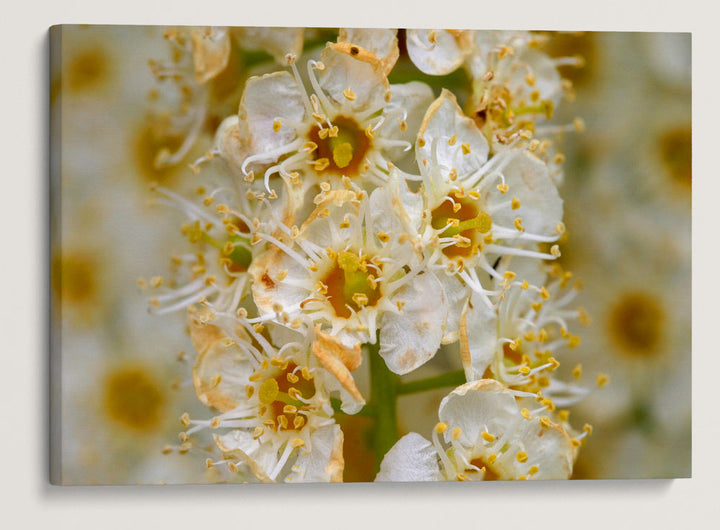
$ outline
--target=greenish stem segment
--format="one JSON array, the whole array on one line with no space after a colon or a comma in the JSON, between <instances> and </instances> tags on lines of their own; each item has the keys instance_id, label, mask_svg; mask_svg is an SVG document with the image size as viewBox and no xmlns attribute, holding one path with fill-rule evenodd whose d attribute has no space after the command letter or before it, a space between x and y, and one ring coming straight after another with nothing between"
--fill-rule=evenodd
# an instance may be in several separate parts
<instances>
[{"instance_id":1,"label":"greenish stem segment","mask_svg":"<svg viewBox=\"0 0 720 530\"><path fill-rule=\"evenodd\" d=\"M447 387L456 387L466 383L466 378L464 370L459 370L432 377L399 384L396 389L396 395L404 395Z\"/></svg>"},{"instance_id":2,"label":"greenish stem segment","mask_svg":"<svg viewBox=\"0 0 720 530\"><path fill-rule=\"evenodd\" d=\"M383 358L379 355L379 340L374 344L365 344L370 366L371 385L369 406L375 410L375 428L373 434L373 439L376 458L376 471L380 470L380 465L385 454L391 449L398 439L397 412L397 390L399 383L399 377L388 369Z\"/></svg>"}]
</instances>

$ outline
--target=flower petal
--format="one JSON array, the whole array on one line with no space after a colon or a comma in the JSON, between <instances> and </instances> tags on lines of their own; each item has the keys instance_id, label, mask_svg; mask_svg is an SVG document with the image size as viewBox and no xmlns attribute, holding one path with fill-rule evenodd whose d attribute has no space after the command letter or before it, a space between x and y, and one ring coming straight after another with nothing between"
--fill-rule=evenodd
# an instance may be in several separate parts
<instances>
[{"instance_id":1,"label":"flower petal","mask_svg":"<svg viewBox=\"0 0 720 530\"><path fill-rule=\"evenodd\" d=\"M412 432L403 437L386 453L381 464L380 470L375 480L377 482L391 481L396 482L406 482L437 481L442 479L438 464L437 454L431 443L419 434Z\"/></svg>"},{"instance_id":2,"label":"flower petal","mask_svg":"<svg viewBox=\"0 0 720 530\"><path fill-rule=\"evenodd\" d=\"M513 197L520 201L519 209L502 208L493 214L493 222L506 227L512 227L516 218L522 219L522 225L528 233L537 235L550 236L556 233L556 229L563 216L563 203L554 184L550 178L547 166L539 159L530 153L523 152L506 152L499 156L512 156L512 159L502 171L508 188L508 193L501 194L496 188L492 188L487 196L488 203L493 204L507 202L508 198Z\"/></svg>"},{"instance_id":3,"label":"flower petal","mask_svg":"<svg viewBox=\"0 0 720 530\"><path fill-rule=\"evenodd\" d=\"M247 81L241 104L240 118L246 120L250 139L250 146L253 153L263 153L275 150L293 141L297 135L296 131L292 124L301 122L305 114L305 108L300 89L291 75L286 72L276 72L259 77L253 77Z\"/></svg>"},{"instance_id":4,"label":"flower petal","mask_svg":"<svg viewBox=\"0 0 720 530\"><path fill-rule=\"evenodd\" d=\"M399 52L398 43L396 35L397 31L393 29L372 28L341 28L339 33L338 42L347 42L355 44L369 51L378 57L383 67L383 71L385 75L389 74L396 62L399 56Z\"/></svg>"},{"instance_id":5,"label":"flower petal","mask_svg":"<svg viewBox=\"0 0 720 530\"><path fill-rule=\"evenodd\" d=\"M322 60L326 67L319 75L320 84L334 102L338 105L356 112L376 111L382 109L386 103L386 95L389 90L389 84L385 75L382 63L373 53L347 42L328 43L322 54ZM345 92L349 88L355 95L353 100L347 99Z\"/></svg>"},{"instance_id":6,"label":"flower petal","mask_svg":"<svg viewBox=\"0 0 720 530\"><path fill-rule=\"evenodd\" d=\"M310 435L310 442L307 447L300 449L300 453L293 468L295 469L287 481L298 482L342 482L344 463L342 452L343 434L339 426L333 423L314 430Z\"/></svg>"},{"instance_id":7,"label":"flower petal","mask_svg":"<svg viewBox=\"0 0 720 530\"><path fill-rule=\"evenodd\" d=\"M279 64L286 65L285 55L289 54L298 55L302 52L304 28L268 27L244 27L240 28L233 28L234 34L241 48L266 51L272 55Z\"/></svg>"},{"instance_id":8,"label":"flower petal","mask_svg":"<svg viewBox=\"0 0 720 530\"><path fill-rule=\"evenodd\" d=\"M228 63L231 48L228 28L216 27L201 30L192 30L190 34L193 45L193 60L195 72L195 78L198 84L203 84L218 75L221 71L225 69Z\"/></svg>"},{"instance_id":9,"label":"flower petal","mask_svg":"<svg viewBox=\"0 0 720 530\"><path fill-rule=\"evenodd\" d=\"M246 385L240 382L247 381L253 371L253 367L246 355L230 338L222 329L215 325L201 322L196 316L196 309L191 305L188 309L188 318L193 345L198 354L193 368L192 377L195 391L201 402L208 406L214 407L223 412L231 410L246 399L245 390Z\"/></svg>"},{"instance_id":10,"label":"flower petal","mask_svg":"<svg viewBox=\"0 0 720 530\"><path fill-rule=\"evenodd\" d=\"M454 95L444 88L441 94L429 107L419 130L416 151L417 161L422 170L427 164L443 166L446 170L445 174L454 168L461 179L472 174L486 162L489 151L488 142L473 120L464 115Z\"/></svg>"},{"instance_id":11,"label":"flower petal","mask_svg":"<svg viewBox=\"0 0 720 530\"><path fill-rule=\"evenodd\" d=\"M411 372L432 358L440 346L448 312L447 301L441 284L431 272L424 272L419 274L409 282L399 288L392 296L392 302L404 304L399 313L384 312L380 319L380 354L384 359L389 369L395 373L401 375Z\"/></svg>"},{"instance_id":12,"label":"flower petal","mask_svg":"<svg viewBox=\"0 0 720 530\"><path fill-rule=\"evenodd\" d=\"M467 302L461 316L460 331L460 340L462 359L467 381L473 381L483 378L486 370L493 360L495 355L497 340L497 316L495 311L489 308L480 300L471 298Z\"/></svg>"},{"instance_id":13,"label":"flower petal","mask_svg":"<svg viewBox=\"0 0 720 530\"><path fill-rule=\"evenodd\" d=\"M407 50L412 61L422 72L432 75L446 75L459 68L471 50L469 36L464 32L430 29L408 29L406 33L407 37Z\"/></svg>"}]
</instances>

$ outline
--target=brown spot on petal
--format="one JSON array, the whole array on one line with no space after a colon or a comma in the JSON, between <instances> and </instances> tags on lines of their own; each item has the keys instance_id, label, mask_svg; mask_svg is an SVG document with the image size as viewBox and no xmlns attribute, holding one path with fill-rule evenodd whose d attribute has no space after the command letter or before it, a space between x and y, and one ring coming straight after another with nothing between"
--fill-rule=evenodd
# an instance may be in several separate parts
<instances>
[{"instance_id":1,"label":"brown spot on petal","mask_svg":"<svg viewBox=\"0 0 720 530\"><path fill-rule=\"evenodd\" d=\"M658 143L661 158L673 180L690 190L692 183L692 131L690 126L686 126L668 130L659 138Z\"/></svg>"},{"instance_id":2,"label":"brown spot on petal","mask_svg":"<svg viewBox=\"0 0 720 530\"><path fill-rule=\"evenodd\" d=\"M97 46L80 51L71 58L65 70L66 85L69 91L77 93L92 90L98 88L104 84L107 80L110 69L108 56L102 48L98 46Z\"/></svg>"}]
</instances>

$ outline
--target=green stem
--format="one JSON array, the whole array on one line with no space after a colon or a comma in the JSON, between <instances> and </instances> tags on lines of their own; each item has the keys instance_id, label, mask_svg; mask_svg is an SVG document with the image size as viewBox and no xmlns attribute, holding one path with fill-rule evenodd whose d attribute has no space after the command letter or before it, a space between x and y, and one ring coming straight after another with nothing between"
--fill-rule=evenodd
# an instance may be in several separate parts
<instances>
[{"instance_id":1,"label":"green stem","mask_svg":"<svg viewBox=\"0 0 720 530\"><path fill-rule=\"evenodd\" d=\"M397 391L399 377L388 369L383 358L379 354L379 340L374 344L366 344L367 356L369 360L371 381L370 400L370 406L375 410L375 427L373 432L374 446L376 458L376 471L379 471L380 465L384 456L398 440L398 433L396 407Z\"/></svg>"},{"instance_id":2,"label":"green stem","mask_svg":"<svg viewBox=\"0 0 720 530\"><path fill-rule=\"evenodd\" d=\"M446 387L456 387L466 382L466 379L464 370L459 370L428 378L399 384L396 389L396 395L402 395L409 394Z\"/></svg>"}]
</instances>

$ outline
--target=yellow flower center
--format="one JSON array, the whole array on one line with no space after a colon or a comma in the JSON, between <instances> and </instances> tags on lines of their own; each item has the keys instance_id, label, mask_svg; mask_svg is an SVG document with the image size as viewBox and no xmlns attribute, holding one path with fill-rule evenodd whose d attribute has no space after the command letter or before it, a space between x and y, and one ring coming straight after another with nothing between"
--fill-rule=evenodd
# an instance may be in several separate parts
<instances>
[{"instance_id":1,"label":"yellow flower center","mask_svg":"<svg viewBox=\"0 0 720 530\"><path fill-rule=\"evenodd\" d=\"M312 374L306 369L300 370L296 364L290 361L276 358L272 360L272 365L266 370L267 376L257 387L258 398L261 404L260 416L268 416L266 425L274 430L301 430L306 422L305 416L299 412L309 410L310 406L297 398L309 399L315 395L315 387Z\"/></svg>"},{"instance_id":2,"label":"yellow flower center","mask_svg":"<svg viewBox=\"0 0 720 530\"><path fill-rule=\"evenodd\" d=\"M381 270L374 270L374 264L368 267L369 262L366 256L361 257L353 251L343 251L337 255L335 262L327 275L322 281L327 289L325 293L337 316L341 318L350 318L353 311L359 311L362 307L376 305L381 296L380 285L374 281ZM376 268L381 269L379 263Z\"/></svg>"},{"instance_id":3,"label":"yellow flower center","mask_svg":"<svg viewBox=\"0 0 720 530\"><path fill-rule=\"evenodd\" d=\"M326 172L338 176L356 177L362 173L365 158L371 146L371 140L359 126L354 119L341 116L338 116L331 121L336 129L322 129L317 125L312 128L308 135L309 140L316 144L317 148L314 152L316 170L320 173Z\"/></svg>"},{"instance_id":4,"label":"yellow flower center","mask_svg":"<svg viewBox=\"0 0 720 530\"><path fill-rule=\"evenodd\" d=\"M431 212L431 226L437 230L443 230L440 237L454 237L458 240L456 244L444 248L442 252L449 258L471 257L482 247L482 236L490 231L492 227L492 220L491 216L479 208L476 200L465 197L459 198L456 192L452 192L440 205Z\"/></svg>"}]
</instances>

